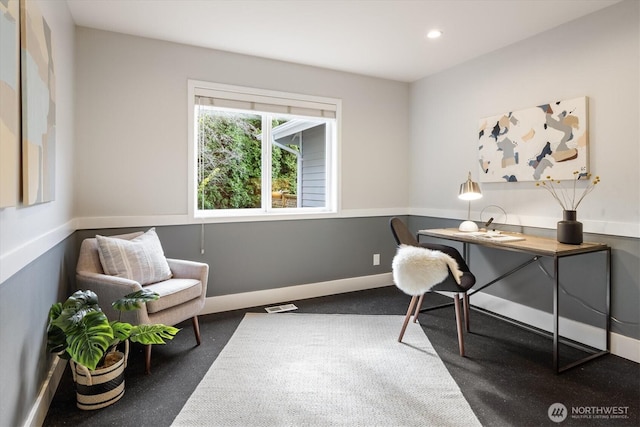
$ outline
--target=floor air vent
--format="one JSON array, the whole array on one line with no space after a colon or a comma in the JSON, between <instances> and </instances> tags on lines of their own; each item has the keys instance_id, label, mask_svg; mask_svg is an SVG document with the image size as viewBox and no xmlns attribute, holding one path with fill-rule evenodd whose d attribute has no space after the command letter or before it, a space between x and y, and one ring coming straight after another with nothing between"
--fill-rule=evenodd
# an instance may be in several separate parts
<instances>
[{"instance_id":1,"label":"floor air vent","mask_svg":"<svg viewBox=\"0 0 640 427\"><path fill-rule=\"evenodd\" d=\"M297 307L293 304L287 304L285 305L266 307L265 310L269 313L276 313L288 311L297 310Z\"/></svg>"}]
</instances>

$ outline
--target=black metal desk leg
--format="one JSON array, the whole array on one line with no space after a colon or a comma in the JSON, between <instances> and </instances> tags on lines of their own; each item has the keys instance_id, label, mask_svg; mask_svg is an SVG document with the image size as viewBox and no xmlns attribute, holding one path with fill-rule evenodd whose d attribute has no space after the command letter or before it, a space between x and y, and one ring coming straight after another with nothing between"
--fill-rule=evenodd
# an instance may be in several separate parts
<instances>
[{"instance_id":1,"label":"black metal desk leg","mask_svg":"<svg viewBox=\"0 0 640 427\"><path fill-rule=\"evenodd\" d=\"M464 242L463 243L463 253L464 259L468 266L470 263L470 246L468 243Z\"/></svg>"},{"instance_id":2,"label":"black metal desk leg","mask_svg":"<svg viewBox=\"0 0 640 427\"><path fill-rule=\"evenodd\" d=\"M591 354L564 366L560 366L560 350L559 345L562 340L559 329L559 304L560 288L559 265L559 257L555 257L554 263L555 275L554 300L554 370L558 374L601 356L608 354L610 351L610 326L611 322L610 313L610 307L611 261L611 248L605 248L606 254L606 299L605 320L606 336L605 341L606 349L593 352L592 348L582 347L578 343L574 343L570 340L566 342L569 345L590 352Z\"/></svg>"},{"instance_id":3,"label":"black metal desk leg","mask_svg":"<svg viewBox=\"0 0 640 427\"><path fill-rule=\"evenodd\" d=\"M611 318L610 308L611 302L611 248L609 247L606 251L606 351L609 352L611 347L610 346L610 340Z\"/></svg>"},{"instance_id":4,"label":"black metal desk leg","mask_svg":"<svg viewBox=\"0 0 640 427\"><path fill-rule=\"evenodd\" d=\"M553 326L554 330L553 337L553 364L555 373L559 373L559 274L558 270L559 260L557 256L554 259L554 275L555 281L553 293Z\"/></svg>"},{"instance_id":5,"label":"black metal desk leg","mask_svg":"<svg viewBox=\"0 0 640 427\"><path fill-rule=\"evenodd\" d=\"M468 291L464 296L464 311L466 331L469 332L469 320L470 300L470 296ZM463 258L468 267L470 265L470 246L467 242L463 242Z\"/></svg>"}]
</instances>

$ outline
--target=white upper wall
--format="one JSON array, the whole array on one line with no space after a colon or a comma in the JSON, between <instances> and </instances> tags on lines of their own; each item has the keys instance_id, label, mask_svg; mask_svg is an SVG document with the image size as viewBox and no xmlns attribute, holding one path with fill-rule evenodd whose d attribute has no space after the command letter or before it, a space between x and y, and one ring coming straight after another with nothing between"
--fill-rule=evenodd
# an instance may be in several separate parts
<instances>
[{"instance_id":1,"label":"white upper wall","mask_svg":"<svg viewBox=\"0 0 640 427\"><path fill-rule=\"evenodd\" d=\"M117 225L138 225L132 217L150 217L157 225L158 217L173 217L177 221L188 220L187 187L188 183L187 80L191 79L342 99L341 178L342 208L347 211L407 209L409 197L408 183L409 111L409 84L213 50L77 27L77 148L76 215L95 225L106 225L109 220L90 217L122 218Z\"/></svg>"},{"instance_id":2,"label":"white upper wall","mask_svg":"<svg viewBox=\"0 0 640 427\"><path fill-rule=\"evenodd\" d=\"M55 73L56 127L55 160L55 201L26 207L22 206L0 209L0 283L73 231L74 171L74 97L75 25L67 8L51 1L35 1L51 31L52 39L52 53Z\"/></svg>"},{"instance_id":3,"label":"white upper wall","mask_svg":"<svg viewBox=\"0 0 640 427\"><path fill-rule=\"evenodd\" d=\"M466 178L469 170L477 181L479 174L477 143L479 119L504 112L526 108L554 101L584 96L589 98L589 119L590 171L601 178L601 182L579 207L578 219L584 222L585 231L640 237L640 109L640 66L639 1L628 0L539 35L414 83L411 88L411 204L413 213L466 219L467 203L456 199L459 186ZM562 215L560 207L547 192L528 182L482 184L483 198L472 203L472 219L480 220L480 210L489 205L499 205L507 211L509 223L553 228Z\"/></svg>"}]
</instances>

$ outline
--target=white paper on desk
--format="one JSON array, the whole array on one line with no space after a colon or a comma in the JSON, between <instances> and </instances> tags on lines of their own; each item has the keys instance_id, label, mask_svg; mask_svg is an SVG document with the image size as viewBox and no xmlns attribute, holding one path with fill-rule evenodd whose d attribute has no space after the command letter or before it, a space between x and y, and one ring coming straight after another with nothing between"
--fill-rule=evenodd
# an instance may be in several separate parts
<instances>
[{"instance_id":1,"label":"white paper on desk","mask_svg":"<svg viewBox=\"0 0 640 427\"><path fill-rule=\"evenodd\" d=\"M521 236L517 236L498 233L492 232L461 232L459 233L453 233L457 236L461 236L480 239L485 240L499 242L506 242L521 241L526 239Z\"/></svg>"}]
</instances>

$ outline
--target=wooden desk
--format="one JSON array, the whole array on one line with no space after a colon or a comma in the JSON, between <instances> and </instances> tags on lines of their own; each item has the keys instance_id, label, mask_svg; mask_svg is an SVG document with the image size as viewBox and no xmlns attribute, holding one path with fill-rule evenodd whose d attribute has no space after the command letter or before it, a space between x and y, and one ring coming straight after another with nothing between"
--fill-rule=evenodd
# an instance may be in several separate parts
<instances>
[{"instance_id":1,"label":"wooden desk","mask_svg":"<svg viewBox=\"0 0 640 427\"><path fill-rule=\"evenodd\" d=\"M463 233L456 229L429 229L418 231L418 240L423 236L462 242L465 261L469 262L469 245L472 244L502 250L514 251L534 255L531 259L476 289L469 292L470 296L514 273L543 257L553 258L554 272L550 277L554 278L553 302L553 364L555 372L559 373L610 352L610 296L611 274L611 248L606 244L590 242L585 242L579 245L562 244L554 239L516 233L501 232L501 235L518 237L523 240L505 241L500 241L496 238L476 237L470 233ZM594 351L587 349L591 354L584 358L563 367L559 367L559 346L561 339L559 335L559 299L560 281L559 258L574 256L595 252L606 252L606 349L601 351Z\"/></svg>"}]
</instances>

